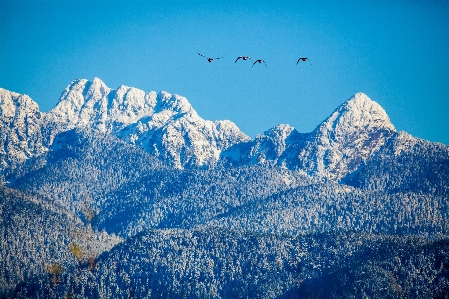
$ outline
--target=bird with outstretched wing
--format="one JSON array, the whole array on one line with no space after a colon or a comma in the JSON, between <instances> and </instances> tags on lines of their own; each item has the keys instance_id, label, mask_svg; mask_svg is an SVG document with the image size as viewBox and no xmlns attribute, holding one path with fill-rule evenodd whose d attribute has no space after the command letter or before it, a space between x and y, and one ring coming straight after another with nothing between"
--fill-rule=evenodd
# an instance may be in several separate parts
<instances>
[{"instance_id":1,"label":"bird with outstretched wing","mask_svg":"<svg viewBox=\"0 0 449 299\"><path fill-rule=\"evenodd\" d=\"M208 61L209 62L211 62L215 59L220 59L224 57L218 58L210 58L203 55L199 53L197 54L199 55L206 58Z\"/></svg>"},{"instance_id":2,"label":"bird with outstretched wing","mask_svg":"<svg viewBox=\"0 0 449 299\"><path fill-rule=\"evenodd\" d=\"M260 59L259 59L255 61L252 66L253 66L257 63L264 63L266 67L267 67L267 66L264 60Z\"/></svg>"},{"instance_id":3,"label":"bird with outstretched wing","mask_svg":"<svg viewBox=\"0 0 449 299\"><path fill-rule=\"evenodd\" d=\"M240 56L235 60L235 64L239 59L247 60L248 60L248 59L252 61L252 59L248 56Z\"/></svg>"},{"instance_id":4,"label":"bird with outstretched wing","mask_svg":"<svg viewBox=\"0 0 449 299\"><path fill-rule=\"evenodd\" d=\"M297 64L301 61L309 61L310 63L310 59L305 57L300 57L302 58L299 58L296 64Z\"/></svg>"}]
</instances>

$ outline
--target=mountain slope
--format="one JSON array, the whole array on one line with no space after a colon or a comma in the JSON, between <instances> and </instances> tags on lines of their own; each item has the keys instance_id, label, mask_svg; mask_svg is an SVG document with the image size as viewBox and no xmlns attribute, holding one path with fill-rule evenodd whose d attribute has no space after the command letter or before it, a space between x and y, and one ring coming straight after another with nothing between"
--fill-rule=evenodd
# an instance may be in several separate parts
<instances>
[{"instance_id":1,"label":"mountain slope","mask_svg":"<svg viewBox=\"0 0 449 299\"><path fill-rule=\"evenodd\" d=\"M18 283L32 281L37 277L41 277L49 283L52 275L50 268L56 265L61 266L61 275L74 270L78 264L77 258L73 254L70 249L71 244L76 244L80 251L80 261L86 258L85 253L95 257L103 252L109 250L122 239L110 236L105 233L98 233L85 226L79 218L61 208L54 205L44 197L38 197L5 187L0 184L0 298L12 291Z\"/></svg>"},{"instance_id":2,"label":"mountain slope","mask_svg":"<svg viewBox=\"0 0 449 299\"><path fill-rule=\"evenodd\" d=\"M214 229L202 230L165 229L147 231L127 240L100 257L95 271L82 270L75 277L66 277L58 288L52 288L49 283L37 286L23 285L18 288L15 298L26 298L23 294L36 298L44 298L46 293L61 297L65 296L91 298L249 298L345 298L443 298L449 289L449 255L447 238L431 241L416 237L381 236L363 233L332 233L291 237Z\"/></svg>"},{"instance_id":3,"label":"mountain slope","mask_svg":"<svg viewBox=\"0 0 449 299\"><path fill-rule=\"evenodd\" d=\"M360 169L346 177L343 182L347 184L366 189L377 189L381 188L387 192L424 192L433 195L441 195L449 198L449 147L439 143L434 143L414 137L404 132L400 132L392 137L379 152L364 163Z\"/></svg>"},{"instance_id":4,"label":"mountain slope","mask_svg":"<svg viewBox=\"0 0 449 299\"><path fill-rule=\"evenodd\" d=\"M380 189L368 191L328 182L306 186L301 186L262 198L247 205L243 205L226 213L220 214L200 226L219 227L238 230L287 235L321 233L335 231L361 231L378 234L413 235L418 235L430 238L449 234L449 221L447 217L449 213L448 196L433 194L424 194L420 192L398 192L389 194Z\"/></svg>"},{"instance_id":5,"label":"mountain slope","mask_svg":"<svg viewBox=\"0 0 449 299\"><path fill-rule=\"evenodd\" d=\"M289 170L256 165L256 166L233 168L228 169L218 167L209 170L175 171L155 171L106 195L105 203L94 224L100 230L105 229L109 232L125 237L131 236L143 230L153 228L188 228L208 221L217 215L231 211L237 208L283 190L289 189L295 186L310 183L309 178L303 178Z\"/></svg>"},{"instance_id":6,"label":"mountain slope","mask_svg":"<svg viewBox=\"0 0 449 299\"><path fill-rule=\"evenodd\" d=\"M24 161L30 157L45 151L45 147L43 143L43 138L40 131L41 121L42 116L37 105L30 97L16 93L0 88L0 176L6 168L14 168L16 164Z\"/></svg>"},{"instance_id":7,"label":"mountain slope","mask_svg":"<svg viewBox=\"0 0 449 299\"><path fill-rule=\"evenodd\" d=\"M117 138L94 131L79 128L60 133L55 138L49 151L45 154L29 160L24 164L19 165L14 173L9 173L8 178L11 182L10 186L14 188L48 197L54 203L66 208L74 213L80 213L82 208L87 206L98 213L104 204L105 195L127 184L147 175L156 169L166 171L169 167L153 156L139 148L128 144Z\"/></svg>"}]
</instances>

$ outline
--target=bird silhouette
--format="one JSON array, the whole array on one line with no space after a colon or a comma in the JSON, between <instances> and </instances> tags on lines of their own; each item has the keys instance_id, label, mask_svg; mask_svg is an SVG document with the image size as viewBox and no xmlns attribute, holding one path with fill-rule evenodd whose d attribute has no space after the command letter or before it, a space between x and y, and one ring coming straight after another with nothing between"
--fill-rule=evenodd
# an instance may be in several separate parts
<instances>
[{"instance_id":1,"label":"bird silhouette","mask_svg":"<svg viewBox=\"0 0 449 299\"><path fill-rule=\"evenodd\" d=\"M244 60L248 60L248 59L252 61L252 59L248 56L240 56L235 60L235 64L240 58Z\"/></svg>"},{"instance_id":2,"label":"bird silhouette","mask_svg":"<svg viewBox=\"0 0 449 299\"><path fill-rule=\"evenodd\" d=\"M266 67L267 67L267 66L264 60L259 59L255 61L252 66L254 66L254 64L259 63L264 63Z\"/></svg>"},{"instance_id":3,"label":"bird silhouette","mask_svg":"<svg viewBox=\"0 0 449 299\"><path fill-rule=\"evenodd\" d=\"M310 63L310 59L308 58L299 58L296 64L298 64L300 60L301 61L307 61L307 59Z\"/></svg>"},{"instance_id":4,"label":"bird silhouette","mask_svg":"<svg viewBox=\"0 0 449 299\"><path fill-rule=\"evenodd\" d=\"M221 59L219 58L210 58L203 55L199 53L197 54L199 55L206 58L208 61L209 62L211 62L215 59ZM222 56L221 58L223 58Z\"/></svg>"}]
</instances>

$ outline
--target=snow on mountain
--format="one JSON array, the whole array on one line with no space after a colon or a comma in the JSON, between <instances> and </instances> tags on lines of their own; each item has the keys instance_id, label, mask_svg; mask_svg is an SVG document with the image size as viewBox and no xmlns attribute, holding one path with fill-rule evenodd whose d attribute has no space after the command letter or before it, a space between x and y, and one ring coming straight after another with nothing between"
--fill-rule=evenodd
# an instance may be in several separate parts
<instances>
[{"instance_id":1,"label":"snow on mountain","mask_svg":"<svg viewBox=\"0 0 449 299\"><path fill-rule=\"evenodd\" d=\"M124 86L120 86L117 90L110 89L98 78L94 78L93 82L83 79L72 81L62 94L58 103L46 116L49 121L57 122L63 131L78 127L89 127L100 132L111 133L121 129L125 126L136 121L145 116L152 115L155 104L156 92L151 92L147 93L138 89Z\"/></svg>"},{"instance_id":2,"label":"snow on mountain","mask_svg":"<svg viewBox=\"0 0 449 299\"><path fill-rule=\"evenodd\" d=\"M436 142L432 142L412 136L406 132L400 131L392 136L378 152L367 160L363 165L343 179L344 184L352 185L359 188L374 189L380 186L389 192L397 192L399 189L402 192L417 192L430 194L434 197L441 196L448 198L449 192L449 146Z\"/></svg>"},{"instance_id":3,"label":"snow on mountain","mask_svg":"<svg viewBox=\"0 0 449 299\"><path fill-rule=\"evenodd\" d=\"M337 179L354 170L364 161L379 149L395 131L395 129L388 116L381 106L362 93L358 93L339 107L321 124L312 132L308 134L298 133L294 128L287 125L279 125L259 135L252 141L234 146L221 154L223 158L237 164L272 163L294 169L300 168L310 175L324 176L330 178Z\"/></svg>"},{"instance_id":4,"label":"snow on mountain","mask_svg":"<svg viewBox=\"0 0 449 299\"><path fill-rule=\"evenodd\" d=\"M249 140L249 137L242 133L235 124L227 120L214 122L202 119L192 107L186 98L176 95L172 95L166 92L162 92L157 95L155 108L153 114L147 117L142 118L137 122L126 127L118 133L118 137L143 148L150 153L169 161L177 168L182 168L185 166L212 166L219 158L220 152L228 147L240 142Z\"/></svg>"},{"instance_id":5,"label":"snow on mountain","mask_svg":"<svg viewBox=\"0 0 449 299\"><path fill-rule=\"evenodd\" d=\"M298 131L291 126L286 124L280 124L256 136L254 140L239 144L236 145L227 149L221 156L232 163L245 164L275 164L286 166L287 162L291 162L298 153L308 134L299 133Z\"/></svg>"},{"instance_id":6,"label":"snow on mountain","mask_svg":"<svg viewBox=\"0 0 449 299\"><path fill-rule=\"evenodd\" d=\"M38 105L28 95L23 95L0 88L0 173L6 168L14 165L15 163L23 161L32 156L45 150L45 148L42 143L42 136L40 131L41 117Z\"/></svg>"},{"instance_id":7,"label":"snow on mountain","mask_svg":"<svg viewBox=\"0 0 449 299\"><path fill-rule=\"evenodd\" d=\"M236 125L229 121L208 121L201 118L192 107L186 98L178 95L173 95L163 91L157 94L153 90L147 93L138 89L124 86L120 86L117 90L109 89L100 79L96 78L91 82L84 80L74 80L64 91L57 106L46 115L49 124L50 138L49 144L57 133L77 127L86 127L121 138L127 142L141 147L150 153L163 159L179 169L185 166L206 166L214 164L218 159L222 150L239 142L249 140L248 136L241 132Z\"/></svg>"},{"instance_id":8,"label":"snow on mountain","mask_svg":"<svg viewBox=\"0 0 449 299\"><path fill-rule=\"evenodd\" d=\"M72 81L63 92L56 107L47 113L40 113L37 105L27 96L0 89L1 103L1 170L9 166L12 160L20 161L46 150L50 147L57 134L75 128L85 128L117 137L128 143L139 147L180 169L187 167L208 167L214 165L220 158L238 165L259 164L267 164L279 165L293 169L301 169L307 174L339 179L355 169L377 151L396 131L388 116L381 106L362 93L358 93L339 107L321 124L313 132L306 134L300 133L290 126L282 124L264 132L252 140L238 129L236 125L230 121L210 121L202 119L184 97L162 91L158 93L153 91L145 92L136 88L124 86L114 89L108 87L98 77L91 81L81 79Z\"/></svg>"},{"instance_id":9,"label":"snow on mountain","mask_svg":"<svg viewBox=\"0 0 449 299\"><path fill-rule=\"evenodd\" d=\"M310 134L298 156L299 161L298 166L305 169L310 173L314 173L331 178L341 178L346 174L356 169L361 163L365 161L379 149L396 131L388 116L382 107L363 93L358 93L340 106L320 125Z\"/></svg>"}]
</instances>

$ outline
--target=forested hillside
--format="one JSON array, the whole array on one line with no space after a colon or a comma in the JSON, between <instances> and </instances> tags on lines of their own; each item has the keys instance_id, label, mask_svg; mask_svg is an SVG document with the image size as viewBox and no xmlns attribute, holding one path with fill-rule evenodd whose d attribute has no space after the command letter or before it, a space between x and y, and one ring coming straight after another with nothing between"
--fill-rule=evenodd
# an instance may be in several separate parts
<instances>
[{"instance_id":1,"label":"forested hillside","mask_svg":"<svg viewBox=\"0 0 449 299\"><path fill-rule=\"evenodd\" d=\"M430 237L449 234L449 222L446 216L449 212L448 197L443 196L409 192L391 194L379 191L366 191L332 183L310 185L306 187L300 187L273 195L255 203L215 217L207 225L264 232L287 234L339 231L361 231L380 234L419 235Z\"/></svg>"},{"instance_id":2,"label":"forested hillside","mask_svg":"<svg viewBox=\"0 0 449 299\"><path fill-rule=\"evenodd\" d=\"M82 269L64 276L60 284L53 287L49 281L38 285L21 285L15 294L19 298L44 298L50 294L55 297L116 298L300 298L358 298L362 297L385 298L445 298L449 289L449 238L432 241L416 237L402 237L351 232L292 236L284 236L215 229L200 230L165 229L147 231L127 240L99 258L95 270Z\"/></svg>"},{"instance_id":3,"label":"forested hillside","mask_svg":"<svg viewBox=\"0 0 449 299\"><path fill-rule=\"evenodd\" d=\"M80 219L69 212L51 203L47 198L34 196L1 186L0 187L0 250L1 254L0 283L0 296L4 296L13 290L15 286L22 282L33 281L39 276L44 280L50 280L54 284L59 283L60 275L74 271L80 265L98 257L102 252L110 250L113 246L120 242L120 238L95 231L88 225L84 225Z\"/></svg>"},{"instance_id":4,"label":"forested hillside","mask_svg":"<svg viewBox=\"0 0 449 299\"><path fill-rule=\"evenodd\" d=\"M155 169L161 170L166 169L163 162L138 148L129 145L114 137L80 129L74 129L57 135L50 151L43 155L30 159L12 172L7 173L11 186L45 196L51 199L54 203L64 207L73 212L78 212L87 205L97 213L103 202L105 194L117 189L126 183L138 180L140 176L144 176Z\"/></svg>"},{"instance_id":5,"label":"forested hillside","mask_svg":"<svg viewBox=\"0 0 449 299\"><path fill-rule=\"evenodd\" d=\"M440 195L448 198L449 194L449 186L448 182L449 174L449 150L447 146L438 143L434 143L414 137L404 132L400 132L389 140L387 144L374 156L356 171L343 180L344 183L365 189L383 190L390 193L401 192L422 192L431 195Z\"/></svg>"}]
</instances>

